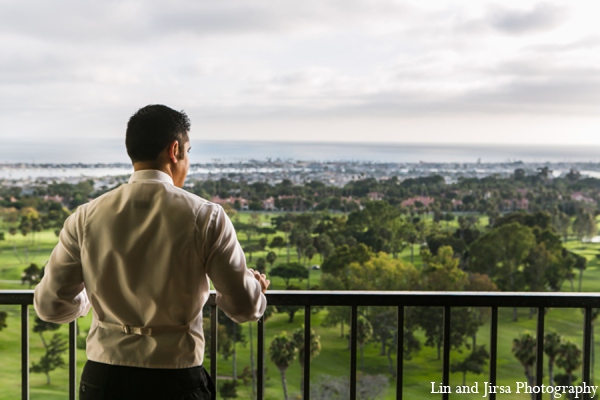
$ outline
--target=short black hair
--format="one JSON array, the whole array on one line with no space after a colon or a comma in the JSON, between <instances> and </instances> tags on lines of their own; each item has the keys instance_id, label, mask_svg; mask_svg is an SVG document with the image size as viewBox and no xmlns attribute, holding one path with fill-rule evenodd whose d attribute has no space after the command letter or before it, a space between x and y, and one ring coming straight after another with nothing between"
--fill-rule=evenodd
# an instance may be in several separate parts
<instances>
[{"instance_id":1,"label":"short black hair","mask_svg":"<svg viewBox=\"0 0 600 400\"><path fill-rule=\"evenodd\" d=\"M187 115L182 111L178 112L164 105L155 104L146 106L138 110L129 120L127 126L125 143L128 155L134 163L140 161L155 161L160 153L170 143L174 140L177 140L179 144L181 157L183 158L183 144L189 140L188 133L190 129L190 121Z\"/></svg>"}]
</instances>

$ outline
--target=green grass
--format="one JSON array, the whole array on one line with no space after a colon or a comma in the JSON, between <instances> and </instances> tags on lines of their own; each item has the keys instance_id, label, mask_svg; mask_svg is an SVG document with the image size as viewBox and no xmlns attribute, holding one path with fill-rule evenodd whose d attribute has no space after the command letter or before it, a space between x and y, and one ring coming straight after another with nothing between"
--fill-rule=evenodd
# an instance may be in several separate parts
<instances>
[{"instance_id":1,"label":"green grass","mask_svg":"<svg viewBox=\"0 0 600 400\"><path fill-rule=\"evenodd\" d=\"M323 310L311 316L311 327L321 336L322 352L311 364L311 383L326 375L339 376L349 376L350 356L346 339L340 336L340 326L324 327L321 323L327 312ZM514 392L515 383L525 380L523 368L511 353L512 340L526 330L535 331L536 318L529 319L529 309L519 309L519 321L512 322L512 309L501 309L499 314L498 375L498 384L510 386ZM20 309L14 306L0 306L0 310L9 312L8 327L0 332L0 399L12 399L20 397ZM440 398L435 394L431 394L431 382L441 383L441 361L437 359L437 349L423 346L419 353L404 363L403 385L404 397L411 399L427 399ZM25 267L23 250L27 239L18 234L14 237L6 234L6 240L0 243L0 289L27 289L18 282L21 272ZM581 345L582 339L583 315L580 310L564 309L550 309L546 316L546 330L554 330ZM52 385L46 386L44 374L31 374L31 399L66 399L68 376L67 370L58 370L51 373ZM588 258L588 266L583 275L582 286L583 291L600 291L600 265L596 255L600 250L599 244L582 244L572 239L565 246ZM305 316L301 310L296 315L293 323L288 323L288 315L275 313L266 323L265 342L267 347L274 336L285 330L290 334L302 325ZM379 355L379 344L371 342L364 347L365 374L388 374L387 357ZM53 232L40 232L38 242L29 248L30 262L44 264L57 240ZM267 357L266 399L278 400L283 398L279 371ZM287 372L288 389L293 399L300 394L300 366L296 360ZM452 394L453 399L473 399L482 397L483 384L487 379L487 371L482 375L467 375L467 385L479 384L480 394ZM237 370L240 375L244 368L250 365L250 343L237 345ZM30 359L36 362L44 352L38 334L30 333ZM224 379L232 374L232 359L226 360L219 354L218 363L218 375ZM489 325L485 324L478 332L477 342L489 348ZM239 398L250 398L250 382L237 387ZM498 395L497 399L529 399L529 394ZM88 329L91 320L91 314L78 321L81 331ZM462 374L451 374L451 388L462 384ZM79 375L85 361L85 351L77 350ZM385 399L395 399L395 383L392 378ZM311 271L310 282L313 287L319 284L320 271ZM272 289L282 289L286 284L279 278L273 278ZM467 352L451 351L451 361L461 360ZM278 255L277 263L286 261L286 249L274 250ZM406 248L400 256L409 262L411 251ZM266 256L266 252L253 253L252 267L257 258ZM254 341L253 347L256 358L256 324L252 324ZM418 246L415 246L415 264L419 267L421 262L418 253ZM321 259L317 254L310 264L321 264ZM13 245L20 252L21 262L13 253ZM59 332L67 336L67 325L60 328ZM570 291L570 282L565 282L562 290ZM239 213L241 220L249 217L249 213ZM291 250L291 261L296 261L296 252ZM245 324L243 328L247 339L249 326ZM30 323L33 324L33 310L30 306ZM244 246L248 244L242 233L240 237ZM303 288L307 282L293 282ZM577 275L573 283L577 291L578 281ZM600 372L600 364L596 361L595 370ZM208 358L204 367L210 369ZM256 234L252 242L259 241ZM344 334L349 331L345 325ZM579 370L576 375L582 376Z\"/></svg>"}]
</instances>

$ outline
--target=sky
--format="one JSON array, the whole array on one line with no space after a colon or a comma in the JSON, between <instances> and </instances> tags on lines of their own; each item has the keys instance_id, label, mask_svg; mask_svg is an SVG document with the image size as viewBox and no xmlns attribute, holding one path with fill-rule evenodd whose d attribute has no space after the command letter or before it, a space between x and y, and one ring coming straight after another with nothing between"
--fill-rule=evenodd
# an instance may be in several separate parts
<instances>
[{"instance_id":1,"label":"sky","mask_svg":"<svg viewBox=\"0 0 600 400\"><path fill-rule=\"evenodd\" d=\"M585 0L551 1L506 0L498 1L285 0L155 1L108 0L100 1L55 0L13 1L0 0L0 153L31 148L80 152L93 150L97 143L122 143L127 120L140 106L159 103L187 112L192 122L191 137L199 140L436 143L600 145L600 2Z\"/></svg>"}]
</instances>

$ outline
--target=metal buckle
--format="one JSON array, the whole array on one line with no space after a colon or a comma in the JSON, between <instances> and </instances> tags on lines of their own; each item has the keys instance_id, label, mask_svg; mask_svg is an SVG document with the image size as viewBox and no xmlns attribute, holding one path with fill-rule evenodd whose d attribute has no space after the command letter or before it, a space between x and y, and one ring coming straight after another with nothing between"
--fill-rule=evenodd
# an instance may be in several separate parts
<instances>
[{"instance_id":1,"label":"metal buckle","mask_svg":"<svg viewBox=\"0 0 600 400\"><path fill-rule=\"evenodd\" d=\"M123 332L127 335L128 335L132 334L132 329L131 327L127 325L123 325L122 328L123 328Z\"/></svg>"}]
</instances>

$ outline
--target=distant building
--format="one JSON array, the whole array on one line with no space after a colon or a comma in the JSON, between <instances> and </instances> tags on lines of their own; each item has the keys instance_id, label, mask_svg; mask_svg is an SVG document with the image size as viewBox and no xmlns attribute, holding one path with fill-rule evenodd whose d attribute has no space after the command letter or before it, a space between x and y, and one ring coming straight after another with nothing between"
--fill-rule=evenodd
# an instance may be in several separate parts
<instances>
[{"instance_id":1,"label":"distant building","mask_svg":"<svg viewBox=\"0 0 600 400\"><path fill-rule=\"evenodd\" d=\"M245 211L249 209L249 205L248 200L245 199L240 197L238 198L231 196L229 198L223 199L218 196L214 196L211 198L211 202L218 204L222 206L226 204L230 204L232 207L236 208L235 206L236 202L239 202L239 209Z\"/></svg>"},{"instance_id":2,"label":"distant building","mask_svg":"<svg viewBox=\"0 0 600 400\"><path fill-rule=\"evenodd\" d=\"M572 200L582 202L588 204L595 204L596 202L594 199L586 196L581 192L574 192L570 195Z\"/></svg>"},{"instance_id":3,"label":"distant building","mask_svg":"<svg viewBox=\"0 0 600 400\"><path fill-rule=\"evenodd\" d=\"M275 200L273 197L269 197L269 198L262 201L262 206L263 210L270 211L275 211L276 209L275 204Z\"/></svg>"},{"instance_id":4,"label":"distant building","mask_svg":"<svg viewBox=\"0 0 600 400\"><path fill-rule=\"evenodd\" d=\"M63 202L63 197L61 196L56 195L52 196L46 195L43 198L43 200L48 202L49 201L58 203L62 204Z\"/></svg>"},{"instance_id":5,"label":"distant building","mask_svg":"<svg viewBox=\"0 0 600 400\"><path fill-rule=\"evenodd\" d=\"M406 207L415 206L415 203L419 202L420 203L425 207L427 207L435 201L435 199L431 197L421 196L416 196L402 201L401 206Z\"/></svg>"},{"instance_id":6,"label":"distant building","mask_svg":"<svg viewBox=\"0 0 600 400\"><path fill-rule=\"evenodd\" d=\"M529 200L525 198L517 199L519 198L515 198L511 199L507 199L502 201L502 211L528 210L529 206Z\"/></svg>"},{"instance_id":7,"label":"distant building","mask_svg":"<svg viewBox=\"0 0 600 400\"><path fill-rule=\"evenodd\" d=\"M453 210L458 211L462 210L463 203L461 199L452 199L452 206Z\"/></svg>"},{"instance_id":8,"label":"distant building","mask_svg":"<svg viewBox=\"0 0 600 400\"><path fill-rule=\"evenodd\" d=\"M280 195L275 202L275 206L280 210L285 211L298 211L298 201L297 196L293 195Z\"/></svg>"},{"instance_id":9,"label":"distant building","mask_svg":"<svg viewBox=\"0 0 600 400\"><path fill-rule=\"evenodd\" d=\"M379 201L383 199L384 198L384 194L380 192L369 192L367 195L368 198L372 201Z\"/></svg>"},{"instance_id":10,"label":"distant building","mask_svg":"<svg viewBox=\"0 0 600 400\"><path fill-rule=\"evenodd\" d=\"M349 209L353 209L354 206L350 205L352 204L356 204L356 207L360 210L364 209L364 207L361 203L360 200L351 196L346 197L342 196L340 200L341 200L341 205L344 210Z\"/></svg>"}]
</instances>

